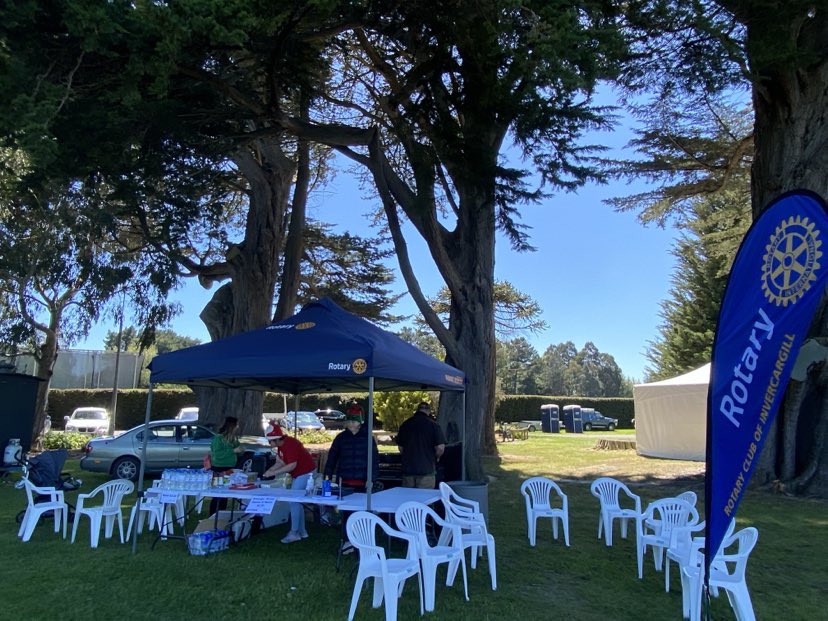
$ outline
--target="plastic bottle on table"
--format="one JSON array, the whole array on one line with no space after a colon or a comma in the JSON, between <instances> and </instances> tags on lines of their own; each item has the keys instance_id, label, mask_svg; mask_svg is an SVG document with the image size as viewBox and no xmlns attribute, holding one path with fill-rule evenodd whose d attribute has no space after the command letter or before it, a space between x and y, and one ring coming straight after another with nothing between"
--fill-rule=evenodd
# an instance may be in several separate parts
<instances>
[{"instance_id":1,"label":"plastic bottle on table","mask_svg":"<svg viewBox=\"0 0 828 621\"><path fill-rule=\"evenodd\" d=\"M322 497L330 497L332 493L331 483L330 478L326 476L322 484Z\"/></svg>"},{"instance_id":2,"label":"plastic bottle on table","mask_svg":"<svg viewBox=\"0 0 828 621\"><path fill-rule=\"evenodd\" d=\"M306 495L310 496L313 495L314 486L314 482L313 475L311 472L308 476L305 491L306 491Z\"/></svg>"}]
</instances>

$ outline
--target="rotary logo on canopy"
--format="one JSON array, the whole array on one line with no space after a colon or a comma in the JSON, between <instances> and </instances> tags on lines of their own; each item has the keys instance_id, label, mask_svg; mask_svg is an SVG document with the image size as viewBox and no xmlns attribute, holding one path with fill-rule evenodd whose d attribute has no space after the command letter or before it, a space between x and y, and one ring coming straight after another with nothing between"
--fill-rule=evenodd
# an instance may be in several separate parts
<instances>
[{"instance_id":1,"label":"rotary logo on canopy","mask_svg":"<svg viewBox=\"0 0 828 621\"><path fill-rule=\"evenodd\" d=\"M304 322L295 325L295 329L298 330L303 330L313 328L316 324L313 322Z\"/></svg>"},{"instance_id":2,"label":"rotary logo on canopy","mask_svg":"<svg viewBox=\"0 0 828 621\"><path fill-rule=\"evenodd\" d=\"M792 216L777 227L766 248L762 270L762 287L765 297L777 306L787 307L788 303L795 304L810 288L812 282L816 280L816 273L821 267L819 260L822 255L820 248L822 243L813 223L806 217Z\"/></svg>"},{"instance_id":3,"label":"rotary logo on canopy","mask_svg":"<svg viewBox=\"0 0 828 621\"><path fill-rule=\"evenodd\" d=\"M362 358L358 358L353 361L352 365L352 369L354 373L358 374L362 374L366 372L368 366L366 361Z\"/></svg>"}]
</instances>

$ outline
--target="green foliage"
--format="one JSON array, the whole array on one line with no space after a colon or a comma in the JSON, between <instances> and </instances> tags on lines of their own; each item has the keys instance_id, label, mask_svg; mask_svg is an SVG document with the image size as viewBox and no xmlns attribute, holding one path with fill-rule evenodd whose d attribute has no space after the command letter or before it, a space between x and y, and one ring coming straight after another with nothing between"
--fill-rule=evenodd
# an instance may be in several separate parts
<instances>
[{"instance_id":1,"label":"green foliage","mask_svg":"<svg viewBox=\"0 0 828 621\"><path fill-rule=\"evenodd\" d=\"M413 392L387 392L374 394L374 407L377 418L381 421L384 429L390 431L397 431L402 423L415 412L418 404L423 401L432 401L429 393L423 391Z\"/></svg>"},{"instance_id":2,"label":"green foliage","mask_svg":"<svg viewBox=\"0 0 828 621\"><path fill-rule=\"evenodd\" d=\"M75 450L82 449L92 437L88 434L73 432L68 433L56 431L50 431L42 437L42 445L44 450L60 449Z\"/></svg>"},{"instance_id":3,"label":"green foliage","mask_svg":"<svg viewBox=\"0 0 828 621\"><path fill-rule=\"evenodd\" d=\"M648 347L647 356L652 365L648 370L648 379L654 381L678 375L710 361L713 338L720 307L730 268L740 242L750 223L750 197L746 189L723 192L696 200L688 217L687 229L672 252L677 260L669 299L662 302L661 314L663 322L659 327L659 337Z\"/></svg>"},{"instance_id":4,"label":"green foliage","mask_svg":"<svg viewBox=\"0 0 828 621\"><path fill-rule=\"evenodd\" d=\"M327 444L331 442L332 438L326 431L306 430L299 430L297 438L304 444Z\"/></svg>"},{"instance_id":5,"label":"green foliage","mask_svg":"<svg viewBox=\"0 0 828 621\"><path fill-rule=\"evenodd\" d=\"M613 356L600 352L592 342L587 342L579 352L572 342L549 346L544 353L540 363L539 392L550 394L577 395L589 397L616 397L629 392L629 386Z\"/></svg>"},{"instance_id":6,"label":"green foliage","mask_svg":"<svg viewBox=\"0 0 828 621\"><path fill-rule=\"evenodd\" d=\"M562 411L563 406L573 404L593 408L608 417L618 419L618 429L633 429L634 406L632 398L593 398L581 396L536 396L505 396L500 399L495 414L495 420L505 422L515 422L523 420L540 420L541 406L550 403L559 405Z\"/></svg>"}]
</instances>

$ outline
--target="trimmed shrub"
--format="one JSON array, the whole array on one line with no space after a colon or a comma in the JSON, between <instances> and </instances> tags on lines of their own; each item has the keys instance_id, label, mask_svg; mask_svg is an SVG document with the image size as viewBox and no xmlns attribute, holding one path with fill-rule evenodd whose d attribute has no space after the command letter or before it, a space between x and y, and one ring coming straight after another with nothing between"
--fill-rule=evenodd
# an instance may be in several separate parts
<instances>
[{"instance_id":1,"label":"trimmed shrub","mask_svg":"<svg viewBox=\"0 0 828 621\"><path fill-rule=\"evenodd\" d=\"M71 450L77 450L82 449L93 436L86 434L74 432L67 433L63 432L50 431L42 438L42 445L44 450L64 449Z\"/></svg>"},{"instance_id":2,"label":"trimmed shrub","mask_svg":"<svg viewBox=\"0 0 828 621\"><path fill-rule=\"evenodd\" d=\"M420 402L430 400L429 393L422 391L415 392L391 392L375 394L374 401L376 416L382 423L383 429L389 431L397 431L402 423L413 414Z\"/></svg>"}]
</instances>

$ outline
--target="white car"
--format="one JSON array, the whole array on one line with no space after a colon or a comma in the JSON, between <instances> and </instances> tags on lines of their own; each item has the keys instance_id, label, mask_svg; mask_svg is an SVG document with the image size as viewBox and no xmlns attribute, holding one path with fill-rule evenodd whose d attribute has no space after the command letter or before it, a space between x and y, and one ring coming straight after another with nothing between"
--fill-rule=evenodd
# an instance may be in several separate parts
<instances>
[{"instance_id":1,"label":"white car","mask_svg":"<svg viewBox=\"0 0 828 621\"><path fill-rule=\"evenodd\" d=\"M71 416L64 416L65 432L72 432L91 433L97 435L103 435L108 433L110 422L109 414L105 408L95 407L81 407L75 409Z\"/></svg>"},{"instance_id":2,"label":"white car","mask_svg":"<svg viewBox=\"0 0 828 621\"><path fill-rule=\"evenodd\" d=\"M181 408L175 417L176 420L193 421L197 421L199 414L199 407L185 407Z\"/></svg>"}]
</instances>

